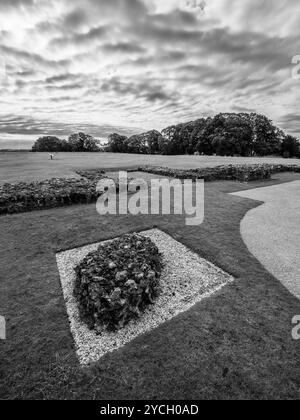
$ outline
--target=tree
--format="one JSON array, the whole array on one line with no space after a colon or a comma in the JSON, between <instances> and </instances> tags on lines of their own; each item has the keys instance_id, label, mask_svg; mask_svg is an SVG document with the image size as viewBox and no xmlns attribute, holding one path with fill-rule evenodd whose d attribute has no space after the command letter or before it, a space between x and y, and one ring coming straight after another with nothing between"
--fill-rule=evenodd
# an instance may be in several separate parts
<instances>
[{"instance_id":1,"label":"tree","mask_svg":"<svg viewBox=\"0 0 300 420\"><path fill-rule=\"evenodd\" d=\"M93 137L89 135L86 135L84 143L84 149L83 151L91 152L95 152L100 151L100 149L98 141Z\"/></svg>"},{"instance_id":2,"label":"tree","mask_svg":"<svg viewBox=\"0 0 300 420\"><path fill-rule=\"evenodd\" d=\"M154 130L137 135L134 135L128 138L115 133L110 135L108 138L108 142L107 151L115 153L122 153L145 154L151 154L160 153L160 147L162 138L161 133L155 130Z\"/></svg>"},{"instance_id":3,"label":"tree","mask_svg":"<svg viewBox=\"0 0 300 420\"><path fill-rule=\"evenodd\" d=\"M251 124L249 118L247 118L247 114L239 114L231 113L229 114L224 114L225 119L224 128L224 132L225 138L227 142L226 155L230 155L251 156L251 148L253 137L253 132Z\"/></svg>"},{"instance_id":4,"label":"tree","mask_svg":"<svg viewBox=\"0 0 300 420\"><path fill-rule=\"evenodd\" d=\"M108 142L107 151L111 152L112 153L126 153L127 151L125 143L127 139L127 137L126 136L122 136L116 133L112 134L108 137Z\"/></svg>"},{"instance_id":5,"label":"tree","mask_svg":"<svg viewBox=\"0 0 300 420\"><path fill-rule=\"evenodd\" d=\"M68 143L69 147L72 152L94 152L99 151L99 146L97 140L93 137L84 133L80 132L79 133L75 133L69 136Z\"/></svg>"},{"instance_id":6,"label":"tree","mask_svg":"<svg viewBox=\"0 0 300 420\"><path fill-rule=\"evenodd\" d=\"M282 151L282 147L283 141L288 142L285 138L283 131L276 127L270 119L263 115L254 113L221 113L213 117L203 118L193 121L170 126L164 129L161 134L155 130L128 138L120 136L116 134L110 136L110 147L111 151L122 153L158 153L166 155L199 154L213 155L211 154L230 156L236 155L245 156L251 156L256 155L261 156L275 154L279 155Z\"/></svg>"},{"instance_id":7,"label":"tree","mask_svg":"<svg viewBox=\"0 0 300 420\"><path fill-rule=\"evenodd\" d=\"M253 142L252 146L253 154L260 156L275 154L280 154L281 144L281 133L279 129L274 126L273 122L264 115L252 113L250 116L252 122L253 132Z\"/></svg>"},{"instance_id":8,"label":"tree","mask_svg":"<svg viewBox=\"0 0 300 420\"><path fill-rule=\"evenodd\" d=\"M290 135L287 135L284 139L281 146L281 152L282 156L286 158L295 157L300 157L300 143L298 139L297 138Z\"/></svg>"},{"instance_id":9,"label":"tree","mask_svg":"<svg viewBox=\"0 0 300 420\"><path fill-rule=\"evenodd\" d=\"M162 131L162 136L165 140L164 145L164 149L163 154L174 155L178 155L185 154L185 145L183 141L182 142L181 132L184 126L184 124L180 124L176 125L173 125L168 127Z\"/></svg>"},{"instance_id":10,"label":"tree","mask_svg":"<svg viewBox=\"0 0 300 420\"><path fill-rule=\"evenodd\" d=\"M190 131L189 141L188 152L190 154L199 153L197 146L199 142L202 137L203 131L206 127L207 119L203 118L202 118L190 123L189 122L189 126L188 130Z\"/></svg>"},{"instance_id":11,"label":"tree","mask_svg":"<svg viewBox=\"0 0 300 420\"><path fill-rule=\"evenodd\" d=\"M254 154L258 155L279 154L281 141L281 133L268 118L262 115L241 113L237 114L233 113L223 113L207 119L203 129L197 135L198 140L197 149L198 153L224 155L235 155L250 156Z\"/></svg>"},{"instance_id":12,"label":"tree","mask_svg":"<svg viewBox=\"0 0 300 420\"><path fill-rule=\"evenodd\" d=\"M161 136L160 132L156 131L157 130L153 130L148 132L137 135L132 136L125 141L126 148L128 153L145 154L154 154L159 152L159 148L160 142L162 136Z\"/></svg>"},{"instance_id":13,"label":"tree","mask_svg":"<svg viewBox=\"0 0 300 420\"><path fill-rule=\"evenodd\" d=\"M201 130L197 133L197 143L196 150L199 154L212 155L214 152L213 141L215 134L215 129L217 124L217 120L214 118L208 118L205 124Z\"/></svg>"},{"instance_id":14,"label":"tree","mask_svg":"<svg viewBox=\"0 0 300 420\"><path fill-rule=\"evenodd\" d=\"M170 142L165 137L161 136L158 141L158 153L162 155L167 155L172 154L169 152L170 146Z\"/></svg>"},{"instance_id":15,"label":"tree","mask_svg":"<svg viewBox=\"0 0 300 420\"><path fill-rule=\"evenodd\" d=\"M145 137L142 135L133 135L125 141L126 149L127 149L127 153L138 154L147 154L148 152L148 146Z\"/></svg>"},{"instance_id":16,"label":"tree","mask_svg":"<svg viewBox=\"0 0 300 420\"><path fill-rule=\"evenodd\" d=\"M159 153L160 148L160 144L162 137L161 133L160 132L156 130L153 130L146 133L145 134L146 139L148 148L148 153L151 154L155 154Z\"/></svg>"},{"instance_id":17,"label":"tree","mask_svg":"<svg viewBox=\"0 0 300 420\"><path fill-rule=\"evenodd\" d=\"M68 141L59 139L53 136L48 136L42 137L37 140L32 148L32 151L37 152L96 152L100 150L97 140L90 136L83 133L79 133L77 134L73 134L69 137Z\"/></svg>"}]
</instances>

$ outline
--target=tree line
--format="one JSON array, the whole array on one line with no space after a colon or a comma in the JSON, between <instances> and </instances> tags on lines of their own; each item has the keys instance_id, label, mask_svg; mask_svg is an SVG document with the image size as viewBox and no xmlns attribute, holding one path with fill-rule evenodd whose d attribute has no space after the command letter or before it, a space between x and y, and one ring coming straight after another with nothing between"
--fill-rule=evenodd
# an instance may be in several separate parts
<instances>
[{"instance_id":1,"label":"tree line","mask_svg":"<svg viewBox=\"0 0 300 420\"><path fill-rule=\"evenodd\" d=\"M116 133L112 134L108 137L108 144L102 149L91 136L80 133L71 135L68 140L52 139L48 137L39 139L34 146L34 151L105 151L115 153L151 154L172 155L180 155L187 154L233 156L256 156L279 155L286 157L300 157L300 144L297 138L286 134L280 129L274 125L272 121L263 115L254 113L222 113L213 117L203 118L193 121L170 126L160 132L155 130L129 137L123 136Z\"/></svg>"},{"instance_id":2,"label":"tree line","mask_svg":"<svg viewBox=\"0 0 300 420\"><path fill-rule=\"evenodd\" d=\"M109 138L107 151L118 153L131 153L173 155L190 154L232 156L256 156L279 155L286 157L300 157L300 144L298 139L285 133L274 125L272 121L263 115L254 113L222 113L213 117L203 118L193 121L170 126L160 132L154 131L130 137L121 136L113 133Z\"/></svg>"}]
</instances>

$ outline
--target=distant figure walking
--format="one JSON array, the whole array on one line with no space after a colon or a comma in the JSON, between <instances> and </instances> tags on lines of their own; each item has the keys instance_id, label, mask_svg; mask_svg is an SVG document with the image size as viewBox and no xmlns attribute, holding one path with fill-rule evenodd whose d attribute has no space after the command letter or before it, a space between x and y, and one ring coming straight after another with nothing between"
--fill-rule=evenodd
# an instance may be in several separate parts
<instances>
[{"instance_id":1,"label":"distant figure walking","mask_svg":"<svg viewBox=\"0 0 300 420\"><path fill-rule=\"evenodd\" d=\"M54 158L54 155L53 154L49 154L51 160L55 159Z\"/></svg>"},{"instance_id":2,"label":"distant figure walking","mask_svg":"<svg viewBox=\"0 0 300 420\"><path fill-rule=\"evenodd\" d=\"M5 340L6 338L6 324L5 319L4 317L0 315L0 340Z\"/></svg>"}]
</instances>

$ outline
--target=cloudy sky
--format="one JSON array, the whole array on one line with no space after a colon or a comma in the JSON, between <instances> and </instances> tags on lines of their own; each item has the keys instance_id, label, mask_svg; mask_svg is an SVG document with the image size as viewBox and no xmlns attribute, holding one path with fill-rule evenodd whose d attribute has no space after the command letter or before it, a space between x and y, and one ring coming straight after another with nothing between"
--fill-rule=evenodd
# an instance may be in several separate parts
<instances>
[{"instance_id":1,"label":"cloudy sky","mask_svg":"<svg viewBox=\"0 0 300 420\"><path fill-rule=\"evenodd\" d=\"M292 78L292 57L300 54L300 0L92 0L0 0L0 137L6 133L10 135L54 133L66 134L75 127L84 129L95 135L107 135L115 127L130 132L146 129L162 129L168 125L222 112L256 111L267 115L283 128L294 134L300 135L300 116L298 112L300 97L300 81Z\"/></svg>"}]
</instances>

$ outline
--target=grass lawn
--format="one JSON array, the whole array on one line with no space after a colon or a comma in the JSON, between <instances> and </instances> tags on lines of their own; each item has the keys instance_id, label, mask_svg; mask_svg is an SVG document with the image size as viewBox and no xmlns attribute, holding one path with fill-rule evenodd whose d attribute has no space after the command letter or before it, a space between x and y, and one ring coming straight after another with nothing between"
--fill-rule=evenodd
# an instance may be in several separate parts
<instances>
[{"instance_id":1,"label":"grass lawn","mask_svg":"<svg viewBox=\"0 0 300 420\"><path fill-rule=\"evenodd\" d=\"M81 169L116 168L114 169L140 165L166 166L171 168L186 169L192 169L204 167L211 167L225 164L250 164L267 162L268 163L300 164L300 159L266 158L240 158L188 156L162 156L98 153L58 153L54 161L50 160L48 153L34 153L0 152L0 183L20 181L20 176L23 181L45 180L54 177L76 177L75 171Z\"/></svg>"},{"instance_id":2,"label":"grass lawn","mask_svg":"<svg viewBox=\"0 0 300 420\"><path fill-rule=\"evenodd\" d=\"M6 317L8 328L6 341L0 341L0 398L57 399L155 399L300 398L300 343L291 338L291 318L300 313L300 304L248 251L240 236L240 221L248 210L261 203L226 193L298 179L300 174L280 174L275 181L257 182L246 185L234 182L218 182L206 184L205 223L198 227L186 227L182 216L118 216L100 217L95 210L95 205L79 206L0 217L0 314ZM91 368L80 368L76 357L61 289L55 255L58 250L68 249L114 237L126 232L149 229L154 226L158 227L234 276L237 280L212 297L201 302L188 311L135 340L112 354L107 355ZM105 155L99 155L100 159L110 159ZM76 160L70 166L79 164Z\"/></svg>"}]
</instances>

